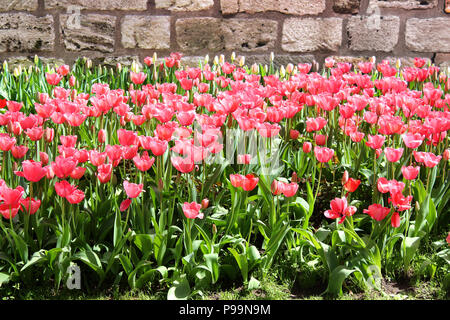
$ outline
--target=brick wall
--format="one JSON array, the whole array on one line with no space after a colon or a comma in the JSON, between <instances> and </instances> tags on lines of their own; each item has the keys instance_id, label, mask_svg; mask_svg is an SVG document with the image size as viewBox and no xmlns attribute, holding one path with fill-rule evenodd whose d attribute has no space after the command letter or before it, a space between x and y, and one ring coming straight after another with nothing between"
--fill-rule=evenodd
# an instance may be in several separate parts
<instances>
[{"instance_id":1,"label":"brick wall","mask_svg":"<svg viewBox=\"0 0 450 320\"><path fill-rule=\"evenodd\" d=\"M275 53L276 63L324 61L325 57L333 57L337 60L355 62L375 56L379 59L402 59L402 64L410 64L413 57L418 56L428 58L438 65L450 66L450 14L445 12L445 7L450 5L449 0L95 0L0 0L0 60L8 60L10 64L18 63L27 64L37 54L49 62L70 63L80 56L91 57L95 62L114 65L118 62L125 64L136 58L140 60L157 52L160 57L175 51L184 53L186 63L196 62L199 56L225 54L228 58L232 51L246 57L246 63L260 62L267 63L271 52Z\"/></svg>"}]
</instances>

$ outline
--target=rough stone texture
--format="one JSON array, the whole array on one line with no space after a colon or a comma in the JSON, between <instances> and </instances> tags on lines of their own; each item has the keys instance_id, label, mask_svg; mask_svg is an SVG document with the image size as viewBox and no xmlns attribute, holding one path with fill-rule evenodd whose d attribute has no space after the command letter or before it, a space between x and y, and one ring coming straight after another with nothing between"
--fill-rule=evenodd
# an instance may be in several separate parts
<instances>
[{"instance_id":1,"label":"rough stone texture","mask_svg":"<svg viewBox=\"0 0 450 320\"><path fill-rule=\"evenodd\" d=\"M438 3L438 0L370 0L369 7L390 8L398 8L411 10L412 9L428 9L436 7Z\"/></svg>"},{"instance_id":2,"label":"rough stone texture","mask_svg":"<svg viewBox=\"0 0 450 320\"><path fill-rule=\"evenodd\" d=\"M31 11L37 10L38 6L38 0L0 0L0 12L4 12L12 10Z\"/></svg>"},{"instance_id":3,"label":"rough stone texture","mask_svg":"<svg viewBox=\"0 0 450 320\"><path fill-rule=\"evenodd\" d=\"M423 19L413 18L407 20L405 34L406 46L413 51L424 52L450 52L450 18L437 18Z\"/></svg>"},{"instance_id":4,"label":"rough stone texture","mask_svg":"<svg viewBox=\"0 0 450 320\"><path fill-rule=\"evenodd\" d=\"M396 16L382 16L378 19L374 16L368 17L354 16L349 19L347 26L347 30L349 41L349 48L356 51L382 51L387 52L392 51L398 42L400 26L400 19Z\"/></svg>"},{"instance_id":5,"label":"rough stone texture","mask_svg":"<svg viewBox=\"0 0 450 320\"><path fill-rule=\"evenodd\" d=\"M323 12L326 7L326 1L324 0L267 0L220 0L222 14L234 14L240 12L250 13L251 14L259 12L275 11L286 14L303 15L316 15Z\"/></svg>"},{"instance_id":6,"label":"rough stone texture","mask_svg":"<svg viewBox=\"0 0 450 320\"><path fill-rule=\"evenodd\" d=\"M45 9L61 9L59 8L68 9L79 7L80 9L99 10L137 10L142 11L147 10L147 0L99 0L95 1L89 0L45 0Z\"/></svg>"},{"instance_id":7,"label":"rough stone texture","mask_svg":"<svg viewBox=\"0 0 450 320\"><path fill-rule=\"evenodd\" d=\"M65 47L69 51L88 51L113 52L115 43L114 38L116 17L107 15L92 14L80 15L79 25L71 19L71 15L64 14L60 16L60 24L61 40Z\"/></svg>"},{"instance_id":8,"label":"rough stone texture","mask_svg":"<svg viewBox=\"0 0 450 320\"><path fill-rule=\"evenodd\" d=\"M334 0L333 5L333 10L338 13L348 13L355 14L359 12L359 11L361 0Z\"/></svg>"},{"instance_id":9,"label":"rough stone texture","mask_svg":"<svg viewBox=\"0 0 450 320\"><path fill-rule=\"evenodd\" d=\"M447 70L450 66L450 54L448 53L437 53L435 57L435 64L441 68L442 70L440 71L447 71Z\"/></svg>"},{"instance_id":10,"label":"rough stone texture","mask_svg":"<svg viewBox=\"0 0 450 320\"><path fill-rule=\"evenodd\" d=\"M314 19L310 18L306 19L291 18L285 20L282 33L282 49L291 52L307 52L325 50L337 51L342 43L342 19L338 18L326 18Z\"/></svg>"},{"instance_id":11,"label":"rough stone texture","mask_svg":"<svg viewBox=\"0 0 450 320\"><path fill-rule=\"evenodd\" d=\"M126 48L159 49L170 49L170 17L166 16L140 16L128 15L123 18L121 23L122 45Z\"/></svg>"},{"instance_id":12,"label":"rough stone texture","mask_svg":"<svg viewBox=\"0 0 450 320\"><path fill-rule=\"evenodd\" d=\"M7 13L3 14L0 14L0 52L24 52L47 51L53 50L54 46L55 36L53 24L53 17L50 15L39 17L29 14L21 13Z\"/></svg>"},{"instance_id":13,"label":"rough stone texture","mask_svg":"<svg viewBox=\"0 0 450 320\"><path fill-rule=\"evenodd\" d=\"M264 51L274 47L277 35L277 21L262 19L233 19L225 20L214 18L187 18L176 20L176 28L177 42L181 49L187 51L195 51L203 49L214 52L226 50L255 51L256 50Z\"/></svg>"},{"instance_id":14,"label":"rough stone texture","mask_svg":"<svg viewBox=\"0 0 450 320\"><path fill-rule=\"evenodd\" d=\"M197 11L204 10L212 8L214 4L214 0L155 0L155 5L157 9L166 9L172 11Z\"/></svg>"},{"instance_id":15,"label":"rough stone texture","mask_svg":"<svg viewBox=\"0 0 450 320\"><path fill-rule=\"evenodd\" d=\"M205 58L204 56L183 56L181 59L181 67L198 67L200 61L204 66Z\"/></svg>"},{"instance_id":16,"label":"rough stone texture","mask_svg":"<svg viewBox=\"0 0 450 320\"><path fill-rule=\"evenodd\" d=\"M96 57L92 59L94 65L100 64L109 67L117 67L118 62L119 63L123 66L125 66L130 67L134 61L138 64L141 70L142 70L143 66L141 62L140 63L141 59L137 56L102 56L100 57Z\"/></svg>"},{"instance_id":17,"label":"rough stone texture","mask_svg":"<svg viewBox=\"0 0 450 320\"><path fill-rule=\"evenodd\" d=\"M278 68L282 65L285 66L290 63L294 64L294 66L300 63L312 63L315 61L315 57L312 55L303 55L275 54L273 62L275 67ZM257 64L270 65L270 55L266 54L264 55L255 55L245 56L245 64L249 66L255 63ZM235 59L239 62L240 56Z\"/></svg>"},{"instance_id":18,"label":"rough stone texture","mask_svg":"<svg viewBox=\"0 0 450 320\"><path fill-rule=\"evenodd\" d=\"M371 58L372 57L360 56L330 56L326 58L330 58L332 59L337 63L350 63L354 66L355 66L359 65L357 64L363 62L368 62Z\"/></svg>"}]
</instances>

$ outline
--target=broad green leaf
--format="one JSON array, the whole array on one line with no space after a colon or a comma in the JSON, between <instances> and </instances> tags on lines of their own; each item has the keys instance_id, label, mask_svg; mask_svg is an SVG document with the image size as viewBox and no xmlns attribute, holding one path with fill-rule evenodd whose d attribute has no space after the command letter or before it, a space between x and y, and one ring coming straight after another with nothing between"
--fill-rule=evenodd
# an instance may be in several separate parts
<instances>
[{"instance_id":1,"label":"broad green leaf","mask_svg":"<svg viewBox=\"0 0 450 320\"><path fill-rule=\"evenodd\" d=\"M345 266L338 266L331 272L328 283L328 288L327 286L326 292L336 296L341 295L342 295L342 286L345 279L356 270L354 269L349 268Z\"/></svg>"},{"instance_id":2,"label":"broad green leaf","mask_svg":"<svg viewBox=\"0 0 450 320\"><path fill-rule=\"evenodd\" d=\"M191 292L190 286L188 280L186 279L186 275L182 275L179 279L174 281L173 286L168 290L167 299L168 300L187 300Z\"/></svg>"}]
</instances>

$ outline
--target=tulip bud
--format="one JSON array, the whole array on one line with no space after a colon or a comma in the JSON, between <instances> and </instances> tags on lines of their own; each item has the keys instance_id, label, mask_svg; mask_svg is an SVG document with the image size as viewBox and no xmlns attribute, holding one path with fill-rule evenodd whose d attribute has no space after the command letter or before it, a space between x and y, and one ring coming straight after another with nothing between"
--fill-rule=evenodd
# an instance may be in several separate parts
<instances>
[{"instance_id":1,"label":"tulip bud","mask_svg":"<svg viewBox=\"0 0 450 320\"><path fill-rule=\"evenodd\" d=\"M446 149L443 154L443 159L447 161L448 160L450 159L450 149Z\"/></svg>"},{"instance_id":2,"label":"tulip bud","mask_svg":"<svg viewBox=\"0 0 450 320\"><path fill-rule=\"evenodd\" d=\"M242 67L244 66L245 62L245 56L241 56L239 62L239 66Z\"/></svg>"},{"instance_id":3,"label":"tulip bud","mask_svg":"<svg viewBox=\"0 0 450 320\"><path fill-rule=\"evenodd\" d=\"M18 67L14 68L13 75L14 73L14 76L18 77L20 74L20 72L18 68L16 68Z\"/></svg>"},{"instance_id":4,"label":"tulip bud","mask_svg":"<svg viewBox=\"0 0 450 320\"><path fill-rule=\"evenodd\" d=\"M376 149L375 153L376 151L376 158L378 159L382 152L382 149L380 148L378 149Z\"/></svg>"},{"instance_id":5,"label":"tulip bud","mask_svg":"<svg viewBox=\"0 0 450 320\"><path fill-rule=\"evenodd\" d=\"M43 166L47 165L49 161L49 157L47 153L43 152L40 152L39 154L40 160Z\"/></svg>"},{"instance_id":6,"label":"tulip bud","mask_svg":"<svg viewBox=\"0 0 450 320\"><path fill-rule=\"evenodd\" d=\"M312 144L309 142L304 142L302 147L303 151L303 152L308 153L310 152L312 148Z\"/></svg>"},{"instance_id":7,"label":"tulip bud","mask_svg":"<svg viewBox=\"0 0 450 320\"><path fill-rule=\"evenodd\" d=\"M153 62L156 63L157 58L157 54L158 53L154 52L153 57Z\"/></svg>"},{"instance_id":8,"label":"tulip bud","mask_svg":"<svg viewBox=\"0 0 450 320\"><path fill-rule=\"evenodd\" d=\"M290 138L294 140L296 140L299 136L300 132L299 134L299 131L292 129L290 131Z\"/></svg>"},{"instance_id":9,"label":"tulip bud","mask_svg":"<svg viewBox=\"0 0 450 320\"><path fill-rule=\"evenodd\" d=\"M209 56L207 53L204 59L205 66L207 63L208 65L209 60Z\"/></svg>"},{"instance_id":10,"label":"tulip bud","mask_svg":"<svg viewBox=\"0 0 450 320\"><path fill-rule=\"evenodd\" d=\"M231 62L233 63L236 57L236 53L233 51L231 55Z\"/></svg>"},{"instance_id":11,"label":"tulip bud","mask_svg":"<svg viewBox=\"0 0 450 320\"><path fill-rule=\"evenodd\" d=\"M158 182L158 190L161 191L164 189L164 183L161 177L160 180Z\"/></svg>"},{"instance_id":12,"label":"tulip bud","mask_svg":"<svg viewBox=\"0 0 450 320\"><path fill-rule=\"evenodd\" d=\"M280 72L280 76L283 78L285 77L286 73L286 71L283 65L280 67L280 71L278 72Z\"/></svg>"},{"instance_id":13,"label":"tulip bud","mask_svg":"<svg viewBox=\"0 0 450 320\"><path fill-rule=\"evenodd\" d=\"M3 65L3 70L8 71L8 64L6 60L4 60Z\"/></svg>"},{"instance_id":14,"label":"tulip bud","mask_svg":"<svg viewBox=\"0 0 450 320\"><path fill-rule=\"evenodd\" d=\"M255 74L259 73L258 72L258 66L255 62L251 67L251 72Z\"/></svg>"},{"instance_id":15,"label":"tulip bud","mask_svg":"<svg viewBox=\"0 0 450 320\"><path fill-rule=\"evenodd\" d=\"M35 66L36 64L37 66L39 62L39 58L37 54L35 54L34 59Z\"/></svg>"},{"instance_id":16,"label":"tulip bud","mask_svg":"<svg viewBox=\"0 0 450 320\"><path fill-rule=\"evenodd\" d=\"M341 181L342 185L345 185L347 182L349 178L349 174L347 170L345 170Z\"/></svg>"},{"instance_id":17,"label":"tulip bud","mask_svg":"<svg viewBox=\"0 0 450 320\"><path fill-rule=\"evenodd\" d=\"M217 56L215 56L213 61L214 65L218 65L219 63L219 57Z\"/></svg>"},{"instance_id":18,"label":"tulip bud","mask_svg":"<svg viewBox=\"0 0 450 320\"><path fill-rule=\"evenodd\" d=\"M270 61L273 62L274 60L274 54L272 51L270 54Z\"/></svg>"},{"instance_id":19,"label":"tulip bud","mask_svg":"<svg viewBox=\"0 0 450 320\"><path fill-rule=\"evenodd\" d=\"M288 63L286 67L286 71L289 75L290 74L293 72L294 66L292 63Z\"/></svg>"},{"instance_id":20,"label":"tulip bud","mask_svg":"<svg viewBox=\"0 0 450 320\"><path fill-rule=\"evenodd\" d=\"M416 213L417 212L421 211L420 210L420 205L418 201L416 201L415 206Z\"/></svg>"},{"instance_id":21,"label":"tulip bud","mask_svg":"<svg viewBox=\"0 0 450 320\"><path fill-rule=\"evenodd\" d=\"M76 79L75 76L71 75L73 76L70 76L69 81L69 85L72 87L74 87L76 83Z\"/></svg>"},{"instance_id":22,"label":"tulip bud","mask_svg":"<svg viewBox=\"0 0 450 320\"><path fill-rule=\"evenodd\" d=\"M396 64L396 68L399 69L401 68L401 60L399 59L397 59Z\"/></svg>"},{"instance_id":23,"label":"tulip bud","mask_svg":"<svg viewBox=\"0 0 450 320\"><path fill-rule=\"evenodd\" d=\"M215 234L217 233L217 228L215 224L213 224L212 227L212 233Z\"/></svg>"},{"instance_id":24,"label":"tulip bud","mask_svg":"<svg viewBox=\"0 0 450 320\"><path fill-rule=\"evenodd\" d=\"M201 208L204 209L208 208L209 204L209 200L206 198L202 200L201 203Z\"/></svg>"},{"instance_id":25,"label":"tulip bud","mask_svg":"<svg viewBox=\"0 0 450 320\"><path fill-rule=\"evenodd\" d=\"M292 174L291 181L297 183L299 181L298 176L296 172L293 172Z\"/></svg>"},{"instance_id":26,"label":"tulip bud","mask_svg":"<svg viewBox=\"0 0 450 320\"><path fill-rule=\"evenodd\" d=\"M88 58L86 60L86 66L89 70L92 66L92 60Z\"/></svg>"},{"instance_id":27,"label":"tulip bud","mask_svg":"<svg viewBox=\"0 0 450 320\"><path fill-rule=\"evenodd\" d=\"M54 129L52 128L46 128L44 132L44 140L49 143L53 141L54 137Z\"/></svg>"},{"instance_id":28,"label":"tulip bud","mask_svg":"<svg viewBox=\"0 0 450 320\"><path fill-rule=\"evenodd\" d=\"M223 65L225 61L225 57L222 53L219 57L219 64L222 65Z\"/></svg>"},{"instance_id":29,"label":"tulip bud","mask_svg":"<svg viewBox=\"0 0 450 320\"><path fill-rule=\"evenodd\" d=\"M105 143L106 137L106 133L104 129L100 129L102 130L99 130L98 135L98 142L101 144Z\"/></svg>"}]
</instances>

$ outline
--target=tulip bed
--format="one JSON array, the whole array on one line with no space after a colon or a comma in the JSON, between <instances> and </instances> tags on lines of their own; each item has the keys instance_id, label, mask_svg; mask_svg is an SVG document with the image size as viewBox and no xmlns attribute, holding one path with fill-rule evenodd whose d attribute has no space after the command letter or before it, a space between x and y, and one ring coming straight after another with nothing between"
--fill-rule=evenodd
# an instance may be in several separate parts
<instances>
[{"instance_id":1,"label":"tulip bed","mask_svg":"<svg viewBox=\"0 0 450 320\"><path fill-rule=\"evenodd\" d=\"M195 68L181 66L181 54L175 53L157 62L156 56L146 58L142 67L93 67L90 59L79 59L72 67L61 66L55 70L43 65L39 59L28 69L16 68L12 74L5 63L0 75L0 145L1 153L0 208L0 286L22 284L29 287L42 282L60 289L71 276L68 271L76 264L80 268L83 288L123 285L133 288L164 288L170 300L193 297L220 284L237 283L248 289L257 288L261 279L282 269L322 269L327 294L339 296L346 281L363 290L381 289L379 280L386 276L408 275L424 247L433 247L435 254L416 272L437 279L444 287L449 285L450 251L448 247L450 184L449 180L450 78L421 59L415 59L415 66L401 69L386 61L361 63L355 66L327 60L322 71L312 72L309 64L288 65L279 69L260 65L246 66L231 59L231 63L218 59Z\"/></svg>"}]
</instances>

